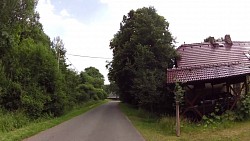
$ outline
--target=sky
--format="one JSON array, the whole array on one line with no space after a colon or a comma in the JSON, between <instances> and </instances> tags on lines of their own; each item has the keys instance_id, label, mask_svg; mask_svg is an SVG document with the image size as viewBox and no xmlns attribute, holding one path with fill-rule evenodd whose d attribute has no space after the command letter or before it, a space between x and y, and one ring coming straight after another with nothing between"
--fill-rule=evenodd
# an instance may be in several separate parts
<instances>
[{"instance_id":1,"label":"sky","mask_svg":"<svg viewBox=\"0 0 250 141\"><path fill-rule=\"evenodd\" d=\"M71 68L79 72L90 66L95 67L105 76L105 84L109 83L107 75L108 71L106 68L107 61L111 61L112 56L112 52L109 48L110 41L119 30L120 23L122 20L123 16L133 9L135 10L139 8L152 6L156 9L158 14L165 17L166 21L170 23L169 30L176 39L176 47L184 43L198 43L203 41L206 37L211 36L218 38L223 37L227 34L230 34L233 41L250 41L250 2L247 0L39 0L36 10L40 13L40 21L43 25L45 33L53 40L54 37L59 36L64 42L67 53L67 63L71 64ZM74 56L71 55L99 57L101 58L93 58Z\"/></svg>"}]
</instances>

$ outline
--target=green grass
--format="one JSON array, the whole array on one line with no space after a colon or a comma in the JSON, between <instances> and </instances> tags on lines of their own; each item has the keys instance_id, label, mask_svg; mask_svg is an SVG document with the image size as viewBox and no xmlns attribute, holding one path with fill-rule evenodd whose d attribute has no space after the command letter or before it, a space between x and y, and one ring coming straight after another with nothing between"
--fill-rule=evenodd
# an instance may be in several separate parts
<instances>
[{"instance_id":1,"label":"green grass","mask_svg":"<svg viewBox=\"0 0 250 141\"><path fill-rule=\"evenodd\" d=\"M237 140L246 141L250 141L250 121L238 122L225 122L219 123L212 125L206 126L202 123L193 123L184 119L181 120L181 136L176 138L175 131L175 118L166 116L161 118L153 115L142 110L138 110L126 104L120 103L120 109L126 114L133 124L142 135L147 141L231 141L239 141Z\"/></svg>"},{"instance_id":2,"label":"green grass","mask_svg":"<svg viewBox=\"0 0 250 141\"><path fill-rule=\"evenodd\" d=\"M0 132L6 132L11 131L16 129L21 128L26 125L30 122L30 120L27 116L26 117L24 113L19 111L19 112L12 113L8 112L4 112L0 110Z\"/></svg>"},{"instance_id":3,"label":"green grass","mask_svg":"<svg viewBox=\"0 0 250 141\"><path fill-rule=\"evenodd\" d=\"M103 100L105 101L94 101L88 102L80 106L76 107L72 110L66 114L60 117L56 118L52 118L48 119L49 118L44 118L31 122L30 120L29 122L25 121L23 121L28 123L17 129L16 130L14 126L9 126L12 128L11 131L0 131L0 141L18 141L36 134L47 129L59 124L70 119L98 106L107 102L109 101L107 100ZM0 123L2 119L3 120L7 120L5 123L8 124L14 124L10 122L16 121L15 119L11 119L10 117L14 117L12 118L18 117L14 115L0 115ZM10 119L9 120L7 119L9 116ZM27 119L23 119L20 121L25 120ZM23 117L25 116L21 116L19 117ZM2 125L0 125L0 126L4 126Z\"/></svg>"}]
</instances>

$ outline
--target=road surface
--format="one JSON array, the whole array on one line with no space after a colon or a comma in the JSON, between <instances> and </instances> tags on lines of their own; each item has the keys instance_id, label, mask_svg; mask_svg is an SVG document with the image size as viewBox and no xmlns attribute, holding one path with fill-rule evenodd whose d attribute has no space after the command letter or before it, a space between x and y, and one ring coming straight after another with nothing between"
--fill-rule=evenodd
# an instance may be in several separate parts
<instances>
[{"instance_id":1,"label":"road surface","mask_svg":"<svg viewBox=\"0 0 250 141\"><path fill-rule=\"evenodd\" d=\"M86 113L76 117L59 125L56 126L24 140L25 141L144 141L143 137L139 133L133 126L131 123L124 115L119 109L118 104L120 102L114 101L110 101L110 102L94 109L93 109Z\"/></svg>"}]
</instances>

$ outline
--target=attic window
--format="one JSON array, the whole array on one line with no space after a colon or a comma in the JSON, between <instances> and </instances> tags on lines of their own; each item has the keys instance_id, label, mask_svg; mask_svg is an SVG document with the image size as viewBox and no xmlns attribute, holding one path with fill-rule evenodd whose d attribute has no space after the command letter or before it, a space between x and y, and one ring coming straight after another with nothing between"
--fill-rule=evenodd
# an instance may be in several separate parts
<instances>
[{"instance_id":1,"label":"attic window","mask_svg":"<svg viewBox=\"0 0 250 141\"><path fill-rule=\"evenodd\" d=\"M248 53L244 53L246 57L250 60L250 54Z\"/></svg>"}]
</instances>

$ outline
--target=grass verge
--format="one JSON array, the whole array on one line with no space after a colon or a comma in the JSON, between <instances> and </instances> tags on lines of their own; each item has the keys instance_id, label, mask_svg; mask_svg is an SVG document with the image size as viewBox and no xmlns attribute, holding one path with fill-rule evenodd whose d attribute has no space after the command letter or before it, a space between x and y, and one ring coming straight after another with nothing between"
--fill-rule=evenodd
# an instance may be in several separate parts
<instances>
[{"instance_id":1,"label":"grass verge","mask_svg":"<svg viewBox=\"0 0 250 141\"><path fill-rule=\"evenodd\" d=\"M66 114L56 118L48 119L41 119L33 122L27 123L29 124L23 127L12 131L6 132L0 132L0 141L18 141L36 134L47 129L57 125L72 118L88 111L89 110L94 108L107 102L109 101L107 100L103 100L105 101L94 101L88 102L80 106L76 107L72 110Z\"/></svg>"},{"instance_id":2,"label":"grass verge","mask_svg":"<svg viewBox=\"0 0 250 141\"><path fill-rule=\"evenodd\" d=\"M132 106L122 103L120 103L120 109L126 114L133 124L142 135L146 141L231 141L239 141L237 140L246 141L250 141L250 121L238 122L227 122L219 123L214 125L206 126L201 123L192 123L186 120L182 119L181 124L181 136L176 138L175 133L175 118L166 116L161 118L141 110L134 109Z\"/></svg>"}]
</instances>

